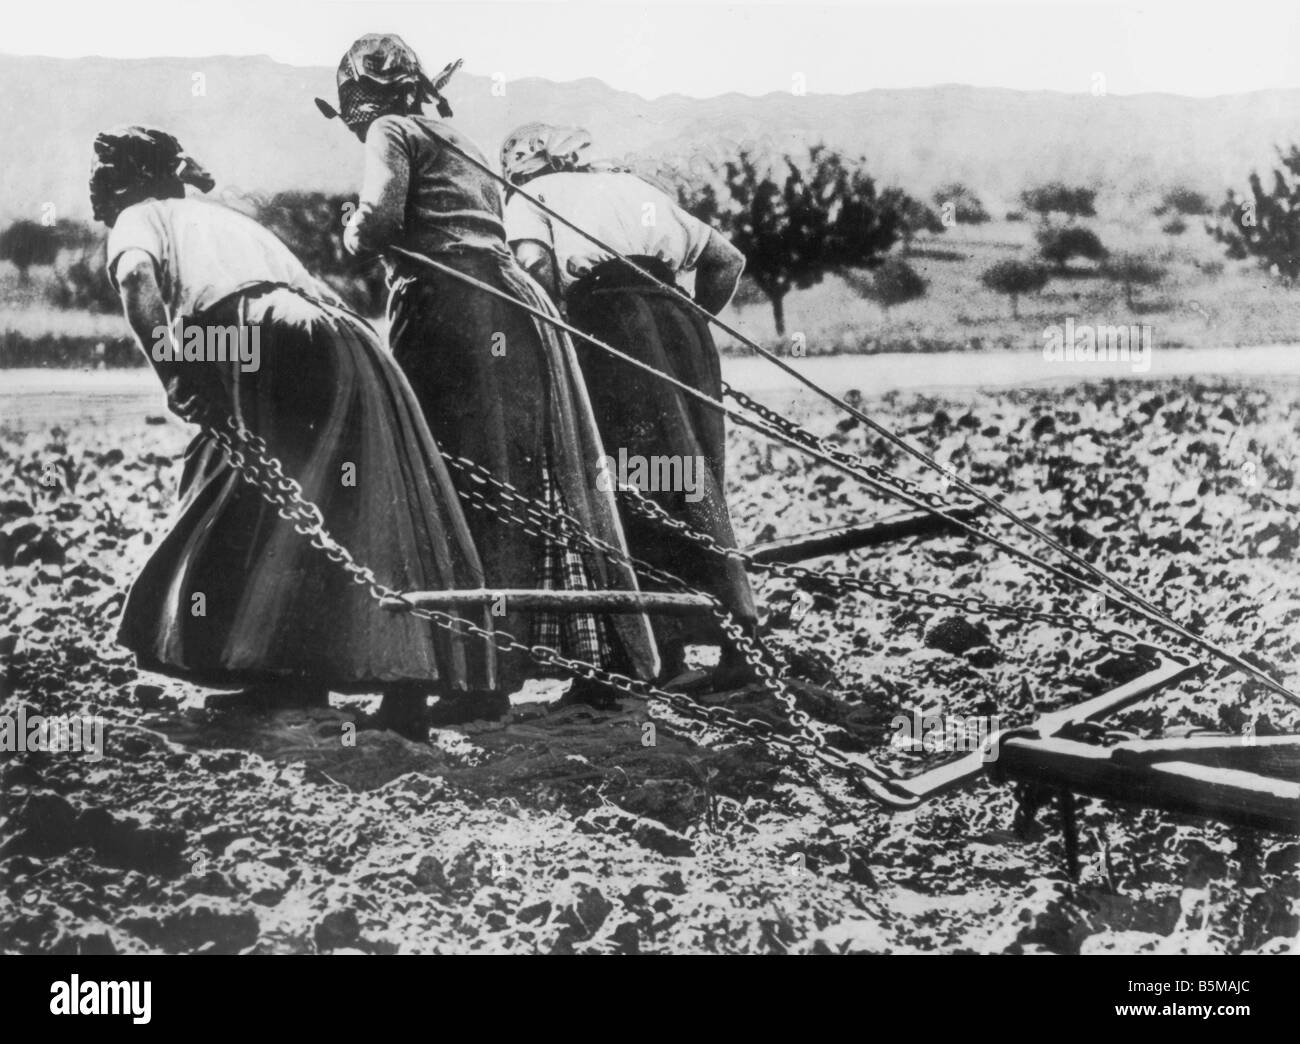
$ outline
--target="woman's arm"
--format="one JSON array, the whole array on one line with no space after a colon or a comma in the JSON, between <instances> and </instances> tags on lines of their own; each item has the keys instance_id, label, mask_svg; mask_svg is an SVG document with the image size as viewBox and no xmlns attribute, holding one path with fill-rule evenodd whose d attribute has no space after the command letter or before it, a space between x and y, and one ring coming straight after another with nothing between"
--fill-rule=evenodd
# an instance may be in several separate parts
<instances>
[{"instance_id":1,"label":"woman's arm","mask_svg":"<svg viewBox=\"0 0 1300 1044\"><path fill-rule=\"evenodd\" d=\"M154 258L143 250L127 249L115 260L114 275L125 317L139 344L163 382L171 408L186 420L220 422L213 394L200 392L211 372L203 361L186 362L181 358L174 331L170 328L165 303L158 283Z\"/></svg>"},{"instance_id":2,"label":"woman's arm","mask_svg":"<svg viewBox=\"0 0 1300 1044\"><path fill-rule=\"evenodd\" d=\"M367 131L365 143L365 170L358 208L345 228L344 245L353 254L381 252L388 246L399 243L403 236L411 168L408 147L400 125L394 118L384 117L374 122Z\"/></svg>"},{"instance_id":3,"label":"woman's arm","mask_svg":"<svg viewBox=\"0 0 1300 1044\"><path fill-rule=\"evenodd\" d=\"M696 265L695 301L712 314L717 315L732 298L745 265L744 255L718 232L711 228L708 239Z\"/></svg>"},{"instance_id":4,"label":"woman's arm","mask_svg":"<svg viewBox=\"0 0 1300 1044\"><path fill-rule=\"evenodd\" d=\"M536 240L526 239L511 244L518 263L541 285L558 307L561 303L558 274L553 253L546 245Z\"/></svg>"}]
</instances>

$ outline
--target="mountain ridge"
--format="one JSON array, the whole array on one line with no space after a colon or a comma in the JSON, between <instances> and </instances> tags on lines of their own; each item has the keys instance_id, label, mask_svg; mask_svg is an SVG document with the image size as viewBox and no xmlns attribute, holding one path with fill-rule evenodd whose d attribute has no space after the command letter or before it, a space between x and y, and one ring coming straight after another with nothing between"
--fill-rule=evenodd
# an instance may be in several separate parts
<instances>
[{"instance_id":1,"label":"mountain ridge","mask_svg":"<svg viewBox=\"0 0 1300 1044\"><path fill-rule=\"evenodd\" d=\"M1186 184L1218 200L1228 186L1243 187L1251 170L1267 171L1277 148L1300 140L1300 90L1279 88L1201 98L1161 93L1103 96L946 84L908 88L877 87L851 94L729 93L705 99L670 93L651 100L588 76L563 83L535 77L506 81L504 97L494 92L493 78L461 71L446 89L458 125L493 159L507 130L533 120L580 124L592 130L598 154L621 160L636 154L669 166L725 158L746 143L779 151L797 151L821 141L865 157L876 180L925 196L944 181L965 180L999 216L1023 187L1053 178L1098 187L1100 198L1150 196L1172 183ZM0 219L38 217L50 202L61 217L88 218L85 184L94 132L120 122L152 123L172 130L218 179L219 191L260 195L291 188L353 193L361 174L361 149L340 124L320 118L313 97L334 98L334 68L287 65L265 55L129 59L94 57L70 59L0 54L0 97L7 98L7 118L0 130Z\"/></svg>"}]
</instances>

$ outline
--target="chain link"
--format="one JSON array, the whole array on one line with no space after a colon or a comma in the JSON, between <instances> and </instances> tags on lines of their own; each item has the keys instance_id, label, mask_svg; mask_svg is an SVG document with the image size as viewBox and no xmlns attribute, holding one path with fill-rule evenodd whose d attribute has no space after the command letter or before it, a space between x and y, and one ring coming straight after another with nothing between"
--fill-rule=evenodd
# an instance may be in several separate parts
<instances>
[{"instance_id":1,"label":"chain link","mask_svg":"<svg viewBox=\"0 0 1300 1044\"><path fill-rule=\"evenodd\" d=\"M771 656L757 637L748 633L715 596L694 590L678 577L590 534L576 517L566 511L549 509L525 496L513 485L492 475L487 469L467 458L446 455L445 462L480 487L461 495L474 507L489 511L517 525L531 535L545 539L564 539L549 528L549 523L559 523L566 536L629 565L652 580L689 593L701 594L709 600L710 610L726 635L742 653L765 689L781 706L786 717L808 747L817 752L818 760L832 764L842 771L854 765L832 748L809 714L797 705L797 698L780 679L771 663ZM732 714L728 725L770 743L774 734L770 723L761 719L742 719ZM491 504L482 488L493 488L498 499L524 511L526 517L522 517L507 507Z\"/></svg>"},{"instance_id":2,"label":"chain link","mask_svg":"<svg viewBox=\"0 0 1300 1044\"><path fill-rule=\"evenodd\" d=\"M1027 624L1038 623L1048 624L1073 633L1087 634L1104 647L1121 656L1139 655L1140 641L1123 630L1102 627L1084 613L1040 610L1029 606L1011 605L973 596L955 596L944 592L882 580L872 580L829 570L814 570L790 563L766 562L741 549L722 545L709 535L699 532L682 520L673 518L663 508L634 487L621 485L618 491L630 497L633 510L642 516L677 532L685 539L719 556L735 560L752 569L813 586L829 587L838 591L854 591L882 599L934 609L949 609Z\"/></svg>"},{"instance_id":3,"label":"chain link","mask_svg":"<svg viewBox=\"0 0 1300 1044\"><path fill-rule=\"evenodd\" d=\"M383 583L328 533L319 507L307 500L298 482L288 476L262 439L229 417L222 425L202 424L226 455L234 469L259 492L294 529L339 566L383 608L401 611L459 635L467 633L491 642L504 652L519 652L536 661L580 678L602 683L640 700L658 699L687 720L736 732L782 750L794 758L798 769L807 770L800 758L818 761L847 776L853 784L882 804L897 808L913 807L918 800L898 785L894 776L864 759L854 759L827 745L806 714L796 707L792 722L800 731L795 737L774 733L769 723L743 719L724 706L700 704L681 693L668 692L651 683L566 656L544 644L527 645L499 628L490 630L458 616L412 604L401 593ZM753 644L747 650L761 661ZM748 639L741 629L738 635L742 642ZM470 463L461 458L451 458L456 463Z\"/></svg>"},{"instance_id":4,"label":"chain link","mask_svg":"<svg viewBox=\"0 0 1300 1044\"><path fill-rule=\"evenodd\" d=\"M1100 645L1123 657L1140 654L1140 640L1122 629L1102 626L1084 613L1038 610L1031 607L1009 605L971 596L957 596L917 587L906 588L887 581L870 581L834 571L815 571L790 564L760 562L740 551L715 547L709 550L739 558L751 567L796 580L824 582L840 590L854 590L887 600L903 601L929 608L957 609L971 614L1026 623L1044 623L1074 633L1088 634ZM789 436L843 463L863 471L876 480L941 511L950 511L955 507L939 494L921 489L918 484L883 469L859 456L841 450L812 432L724 382L722 386L723 393L745 408L754 412ZM663 510L634 491L642 501L636 509L646 518L651 509ZM677 520L662 514L657 521L675 528L689 528ZM688 538L707 546L707 534L684 534Z\"/></svg>"},{"instance_id":5,"label":"chain link","mask_svg":"<svg viewBox=\"0 0 1300 1044\"><path fill-rule=\"evenodd\" d=\"M876 481L941 511L951 511L955 506L944 499L940 494L922 489L918 484L895 474L857 455L842 450L767 406L723 382L722 392L744 408L756 414L791 438L836 460L863 472Z\"/></svg>"}]
</instances>

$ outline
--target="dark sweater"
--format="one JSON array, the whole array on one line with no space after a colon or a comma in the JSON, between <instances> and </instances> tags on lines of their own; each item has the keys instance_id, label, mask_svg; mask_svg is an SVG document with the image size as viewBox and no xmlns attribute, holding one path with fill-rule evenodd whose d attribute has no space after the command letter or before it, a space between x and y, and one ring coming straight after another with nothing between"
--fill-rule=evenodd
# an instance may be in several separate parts
<instances>
[{"instance_id":1,"label":"dark sweater","mask_svg":"<svg viewBox=\"0 0 1300 1044\"><path fill-rule=\"evenodd\" d=\"M482 161L483 157L475 145L445 123L417 116L384 116L370 125L365 142L366 164L358 211L353 220L361 250L381 252L393 244L428 255L469 248L507 253L502 216L501 195L494 181L438 139L444 138Z\"/></svg>"}]
</instances>

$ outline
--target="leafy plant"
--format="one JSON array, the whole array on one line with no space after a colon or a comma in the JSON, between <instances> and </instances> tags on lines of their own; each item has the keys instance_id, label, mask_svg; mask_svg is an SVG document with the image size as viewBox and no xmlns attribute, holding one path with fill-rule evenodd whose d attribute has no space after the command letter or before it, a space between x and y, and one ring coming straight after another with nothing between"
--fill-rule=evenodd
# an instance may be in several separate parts
<instances>
[{"instance_id":1,"label":"leafy plant","mask_svg":"<svg viewBox=\"0 0 1300 1044\"><path fill-rule=\"evenodd\" d=\"M785 333L784 300L791 289L809 287L821 282L826 274L850 267L873 267L900 236L900 215L882 201L862 159L851 162L839 153L824 146L813 146L804 161L787 156L771 162L745 149L721 168L722 191L700 186L686 188L679 197L684 207L704 221L714 224L746 257L746 273L771 301L777 334Z\"/></svg>"},{"instance_id":2,"label":"leafy plant","mask_svg":"<svg viewBox=\"0 0 1300 1044\"><path fill-rule=\"evenodd\" d=\"M1089 229L1078 226L1053 227L1049 226L1040 229L1036 236L1043 260L1055 266L1059 272L1065 273L1069 260L1078 257L1099 262L1106 257L1107 252L1096 233Z\"/></svg>"},{"instance_id":3,"label":"leafy plant","mask_svg":"<svg viewBox=\"0 0 1300 1044\"><path fill-rule=\"evenodd\" d=\"M1025 209L1038 215L1045 220L1053 214L1060 213L1070 219L1095 216L1095 190L1082 187L1071 187L1055 181L1023 191L1020 198Z\"/></svg>"},{"instance_id":4,"label":"leafy plant","mask_svg":"<svg viewBox=\"0 0 1300 1044\"><path fill-rule=\"evenodd\" d=\"M986 269L981 276L981 282L987 287L1010 298L1013 317L1019 318L1018 302L1021 295L1041 291L1046 285L1049 279L1049 272L1043 265L1010 259L998 262Z\"/></svg>"},{"instance_id":5,"label":"leafy plant","mask_svg":"<svg viewBox=\"0 0 1300 1044\"><path fill-rule=\"evenodd\" d=\"M1217 213L1219 221L1209 229L1217 240L1226 245L1228 257L1239 260L1254 256L1262 267L1276 275L1289 285L1300 279L1300 148L1293 144L1287 154L1278 149L1281 168L1274 170L1271 190L1267 191L1258 173L1252 173L1249 180L1251 198L1240 200L1231 189Z\"/></svg>"},{"instance_id":6,"label":"leafy plant","mask_svg":"<svg viewBox=\"0 0 1300 1044\"><path fill-rule=\"evenodd\" d=\"M1104 274L1109 278L1123 285L1127 304L1130 308L1134 307L1134 287L1159 284L1166 276L1167 272L1163 267L1136 254L1119 254L1107 260L1103 268Z\"/></svg>"}]
</instances>

